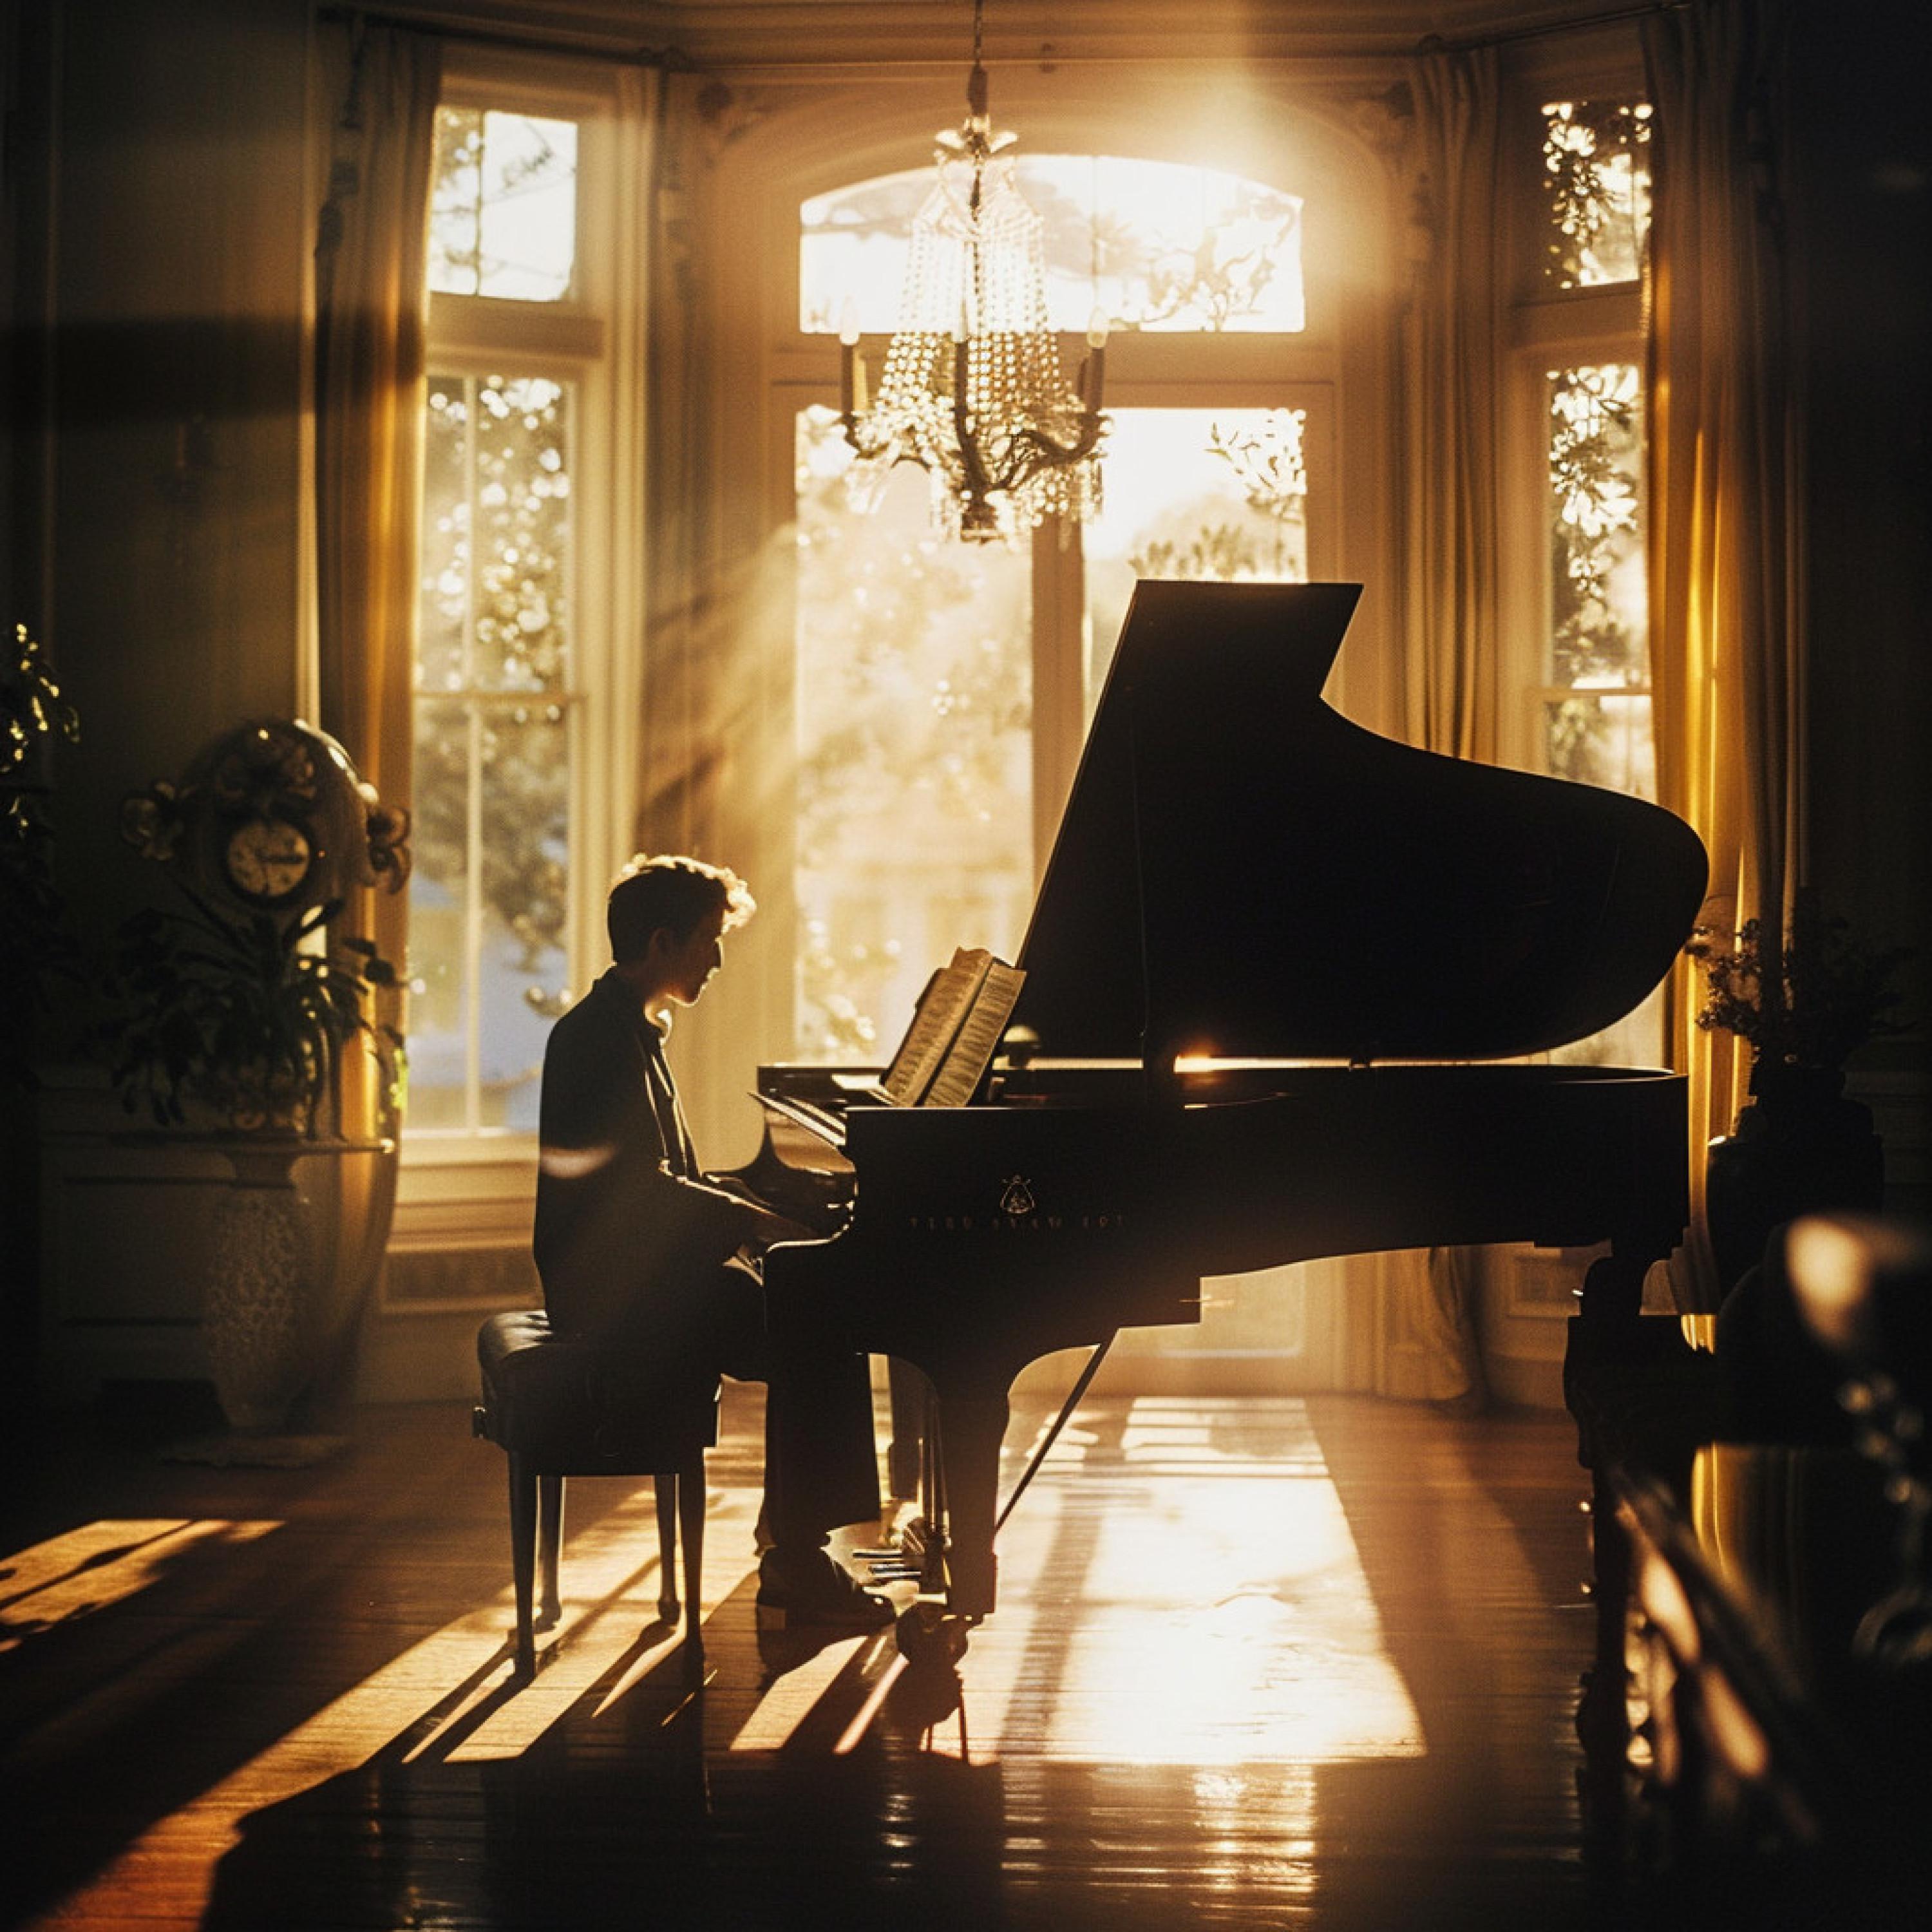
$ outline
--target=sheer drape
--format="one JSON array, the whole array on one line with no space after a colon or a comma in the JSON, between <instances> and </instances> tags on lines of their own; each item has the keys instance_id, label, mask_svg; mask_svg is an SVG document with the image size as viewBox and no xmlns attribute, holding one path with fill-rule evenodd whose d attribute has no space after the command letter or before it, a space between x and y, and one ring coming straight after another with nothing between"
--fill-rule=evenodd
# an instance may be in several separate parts
<instances>
[{"instance_id":1,"label":"sheer drape","mask_svg":"<svg viewBox=\"0 0 1932 1932\"><path fill-rule=\"evenodd\" d=\"M1418 166L1412 250L1414 279L1406 322L1403 478L1405 737L1426 749L1466 758L1493 760L1497 753L1499 634L1497 586L1500 309L1496 219L1500 130L1497 64L1493 49L1424 55L1412 67ZM1382 1394L1478 1403L1485 1394L1479 1330L1480 1260L1474 1251L1441 1250L1375 1257L1378 1313L1368 1384Z\"/></svg>"},{"instance_id":2,"label":"sheer drape","mask_svg":"<svg viewBox=\"0 0 1932 1932\"><path fill-rule=\"evenodd\" d=\"M1711 923L1726 930L1756 916L1769 934L1781 930L1802 863L1804 646L1793 406L1785 338L1785 282L1774 179L1775 102L1786 16L1781 0L1711 0L1646 20L1642 38L1653 109L1654 201L1648 382L1650 612L1660 798L1699 830L1712 857ZM1694 1024L1700 988L1684 962L1672 988L1672 1061L1689 1076L1696 1232L1672 1274L1680 1306L1708 1306L1715 1286L1702 1226L1703 1148L1731 1126L1749 1062L1730 1036L1700 1034Z\"/></svg>"},{"instance_id":3,"label":"sheer drape","mask_svg":"<svg viewBox=\"0 0 1932 1932\"><path fill-rule=\"evenodd\" d=\"M339 107L316 254L315 410L315 549L320 725L339 740L387 806L406 806L409 799L417 536L421 495L428 217L441 52L434 40L361 25L323 37L328 99ZM358 1232L366 1250L354 1264L337 1269L345 1304L330 1316L344 1351L351 1348L362 1298L375 1276L394 1200L398 1165L393 1142L386 1150L327 1162L337 1228ZM378 1066L367 1054L344 1058L340 1127L352 1139L368 1141L390 1123ZM342 928L374 938L385 956L400 965L406 936L404 897L364 888L344 910ZM391 1009L376 1017L400 1028L403 1016Z\"/></svg>"}]
</instances>

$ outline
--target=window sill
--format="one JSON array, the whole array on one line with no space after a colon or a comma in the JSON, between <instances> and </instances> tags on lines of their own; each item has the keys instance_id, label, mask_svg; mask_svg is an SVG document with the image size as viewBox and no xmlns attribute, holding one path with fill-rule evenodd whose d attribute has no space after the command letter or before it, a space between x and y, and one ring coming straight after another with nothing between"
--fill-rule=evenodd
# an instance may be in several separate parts
<instances>
[{"instance_id":1,"label":"window sill","mask_svg":"<svg viewBox=\"0 0 1932 1932\"><path fill-rule=\"evenodd\" d=\"M406 1132L402 1147L397 1203L389 1244L391 1252L488 1248L526 1244L530 1240L537 1162L537 1142L533 1134L506 1134L488 1137L424 1135L411 1136Z\"/></svg>"}]
</instances>

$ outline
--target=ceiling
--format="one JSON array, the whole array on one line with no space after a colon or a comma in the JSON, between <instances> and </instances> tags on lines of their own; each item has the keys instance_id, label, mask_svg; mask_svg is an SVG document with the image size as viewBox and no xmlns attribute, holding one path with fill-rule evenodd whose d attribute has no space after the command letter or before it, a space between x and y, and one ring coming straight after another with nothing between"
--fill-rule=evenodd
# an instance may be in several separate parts
<instances>
[{"instance_id":1,"label":"ceiling","mask_svg":"<svg viewBox=\"0 0 1932 1932\"><path fill-rule=\"evenodd\" d=\"M1303 55L1406 53L1430 35L1456 41L1509 37L1629 13L1631 0L986 0L986 53L989 65L1014 60L1090 61L1254 58ZM970 0L373 0L370 11L488 34L537 37L564 46L631 52L674 48L705 66L894 64L956 60L970 46Z\"/></svg>"}]
</instances>

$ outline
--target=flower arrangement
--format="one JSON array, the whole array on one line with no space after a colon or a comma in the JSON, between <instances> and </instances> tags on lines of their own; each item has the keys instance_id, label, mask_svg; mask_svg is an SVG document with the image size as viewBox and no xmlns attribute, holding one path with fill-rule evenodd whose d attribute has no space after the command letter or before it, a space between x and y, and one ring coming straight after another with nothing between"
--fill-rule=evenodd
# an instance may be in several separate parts
<instances>
[{"instance_id":1,"label":"flower arrangement","mask_svg":"<svg viewBox=\"0 0 1932 1932\"><path fill-rule=\"evenodd\" d=\"M1730 1031L1750 1044L1759 1064L1838 1070L1851 1054L1870 1040L1903 1030L1892 1013L1900 997L1892 982L1911 950L1903 946L1874 947L1852 938L1846 920L1823 916L1810 895L1800 895L1780 957L1766 947L1762 922L1751 919L1733 934L1700 925L1684 950L1702 967L1708 988L1706 1000L1695 1022L1702 1030ZM1768 976L1774 972L1775 997L1767 998Z\"/></svg>"}]
</instances>

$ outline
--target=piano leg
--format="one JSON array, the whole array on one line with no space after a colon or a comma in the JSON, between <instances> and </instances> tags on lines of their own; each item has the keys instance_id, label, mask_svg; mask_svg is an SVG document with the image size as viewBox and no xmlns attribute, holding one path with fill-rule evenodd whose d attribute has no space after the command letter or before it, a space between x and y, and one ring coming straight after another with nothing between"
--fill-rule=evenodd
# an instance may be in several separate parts
<instances>
[{"instance_id":1,"label":"piano leg","mask_svg":"<svg viewBox=\"0 0 1932 1932\"><path fill-rule=\"evenodd\" d=\"M952 1612L970 1622L980 1621L995 1609L998 1562L993 1549L1000 1447L1010 1415L1004 1390L997 1396L950 1394L940 1390L938 1431L946 1510L947 1597Z\"/></svg>"},{"instance_id":2,"label":"piano leg","mask_svg":"<svg viewBox=\"0 0 1932 1932\"><path fill-rule=\"evenodd\" d=\"M892 1498L908 1500L919 1495L922 1459L921 1449L927 1390L925 1376L914 1365L896 1358L887 1358L891 1437L887 1457L888 1486Z\"/></svg>"},{"instance_id":3,"label":"piano leg","mask_svg":"<svg viewBox=\"0 0 1932 1932\"><path fill-rule=\"evenodd\" d=\"M1617 1494L1618 1474L1661 1480L1676 1495L1687 1496L1692 1445L1710 1432L1723 1394L1714 1356L1691 1352L1676 1318L1642 1314L1642 1283L1648 1265L1669 1251L1663 1234L1647 1241L1625 1240L1588 1269L1579 1312L1570 1322L1564 1374L1567 1402L1579 1430L1579 1460L1592 1474L1589 1523L1595 1630L1594 1656L1577 1711L1576 1728L1585 1754L1582 1797L1586 1858L1605 1910L1614 1916L1629 1850L1632 1725L1628 1648L1633 1596L1633 1549Z\"/></svg>"}]
</instances>

